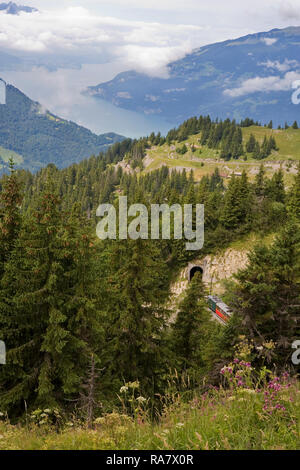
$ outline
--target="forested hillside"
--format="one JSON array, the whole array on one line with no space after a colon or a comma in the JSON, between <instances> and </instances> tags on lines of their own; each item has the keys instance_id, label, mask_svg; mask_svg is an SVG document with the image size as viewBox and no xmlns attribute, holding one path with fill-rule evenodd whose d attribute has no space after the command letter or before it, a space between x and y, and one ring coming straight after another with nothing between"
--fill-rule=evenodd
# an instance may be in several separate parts
<instances>
[{"instance_id":1,"label":"forested hillside","mask_svg":"<svg viewBox=\"0 0 300 470\"><path fill-rule=\"evenodd\" d=\"M178 189L180 194L174 193L172 200L181 200L182 192L187 193L187 182L192 178L194 191L199 191L204 182L214 180L213 187L220 181L224 197L224 188L236 181L239 184L244 169L248 179L252 183L263 175L269 183L277 178L281 179L279 186L292 185L297 171L297 161L300 157L300 132L297 123L285 129L271 129L272 123L267 127L259 126L249 118L239 124L234 121L214 122L208 117L201 117L191 118L176 129L170 130L166 137L153 133L149 136L137 140L127 139L113 145L105 152L59 171L53 164L33 175L29 172L21 171L20 176L24 183L25 197L25 208L29 205L33 197L43 189L48 173L52 173L57 190L63 198L64 207L69 208L76 202L80 203L83 210L90 214L95 214L96 209L100 203L111 201L122 191L128 191L133 198L162 201L164 197L170 198L170 189ZM277 162L274 169L270 162ZM154 195L152 188L150 181L153 181ZM222 211L222 207L217 207L217 211ZM232 176L237 178L230 181Z\"/></svg>"},{"instance_id":2,"label":"forested hillside","mask_svg":"<svg viewBox=\"0 0 300 470\"><path fill-rule=\"evenodd\" d=\"M8 161L7 153L13 150L18 156L18 161L24 169L36 170L49 163L53 163L61 168L69 165L74 162L78 162L92 154L97 154L115 142L122 140L122 137L113 133L109 133L97 136L90 131L70 121L63 120L47 111L39 103L34 102L15 87L7 84L6 91L6 105L0 105L0 156L3 160ZM5 151L1 150L1 146Z\"/></svg>"},{"instance_id":3,"label":"forested hillside","mask_svg":"<svg viewBox=\"0 0 300 470\"><path fill-rule=\"evenodd\" d=\"M294 175L290 185L285 186L283 170L279 169L269 178L260 157L260 170L251 180L245 171L226 180L216 170L196 181L193 171L170 169L165 166L145 173L142 160L153 145L179 145L195 130L204 140L206 125L211 128L206 137L218 151L224 147L234 160L244 142L241 138L242 128L233 122L211 123L207 117L190 121L164 138L154 135L135 141L128 139L113 145L107 152L62 169L50 165L34 174L24 170L15 171L11 162L11 173L1 179L0 225L0 337L7 345L7 365L0 370L0 415L14 423L29 419L32 432L41 429L62 431L60 444L51 443L61 449L69 438L67 426L84 426L101 431L97 445L101 448L137 446L128 436L140 431L135 427L144 422L144 441L139 441L139 447L160 446L151 425L160 420L171 432L165 438L171 448L178 442L180 425L172 424L174 409L188 422L190 439L184 434L182 446L197 447L197 429L193 424L208 405L220 418L228 444L245 448L272 448L275 441L284 448L295 448L297 439L297 425L294 419L298 384L294 377L297 367L291 361L293 341L299 337L300 257L300 170ZM178 272L200 253L186 251L185 240L99 240L96 236L96 208L103 202L118 205L118 195L127 195L129 203L142 202L148 207L153 203L201 203L205 205L205 243L201 254L214 252L251 233L261 236L272 235L270 244L258 243L250 252L248 265L227 284L225 296L234 314L224 327L213 321L207 309L205 288L200 275L195 275L175 311L170 303L171 285ZM242 442L238 430L245 417L230 405L246 395L251 397L246 440ZM235 419L235 432L225 431L225 417L216 404L221 400ZM216 430L212 424L209 440L199 444L200 448L217 448ZM1 429L8 444L14 432L6 421ZM90 446L90 432L75 439L88 439L80 444L84 448ZM252 434L254 419L256 432L263 431L259 439ZM125 427L120 438L115 426ZM186 410L196 410L189 415Z\"/></svg>"},{"instance_id":4,"label":"forested hillside","mask_svg":"<svg viewBox=\"0 0 300 470\"><path fill-rule=\"evenodd\" d=\"M202 176L211 174L217 168L222 176L228 179L233 174L241 174L245 169L251 181L259 171L260 165L263 161L268 176L271 177L280 167L284 173L286 184L291 185L292 177L297 171L297 162L300 158L300 133L297 122L287 124L283 127L274 128L272 120L267 126L262 126L248 118L238 123L234 120L212 121L209 116L204 117L189 119L176 129L170 130L166 138L152 133L149 137L150 146L145 149L143 161L131 157L131 166L138 166L145 172L152 171L164 165L179 171L193 169L197 182Z\"/></svg>"}]
</instances>

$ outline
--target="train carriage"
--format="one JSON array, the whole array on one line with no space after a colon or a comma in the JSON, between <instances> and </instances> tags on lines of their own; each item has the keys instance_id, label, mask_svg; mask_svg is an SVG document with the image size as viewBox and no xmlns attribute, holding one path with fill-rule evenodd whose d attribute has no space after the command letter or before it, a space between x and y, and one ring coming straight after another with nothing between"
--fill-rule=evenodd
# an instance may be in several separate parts
<instances>
[{"instance_id":1,"label":"train carriage","mask_svg":"<svg viewBox=\"0 0 300 470\"><path fill-rule=\"evenodd\" d=\"M223 323L227 323L232 313L229 307L218 297L214 295L210 295L207 297L207 301L209 308L219 320Z\"/></svg>"}]
</instances>

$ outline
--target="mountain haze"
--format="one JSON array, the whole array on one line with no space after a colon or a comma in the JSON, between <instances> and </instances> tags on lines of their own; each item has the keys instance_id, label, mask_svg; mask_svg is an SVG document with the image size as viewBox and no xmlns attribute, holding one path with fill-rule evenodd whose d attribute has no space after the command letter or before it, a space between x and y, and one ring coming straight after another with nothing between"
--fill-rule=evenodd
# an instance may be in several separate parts
<instances>
[{"instance_id":1,"label":"mountain haze","mask_svg":"<svg viewBox=\"0 0 300 470\"><path fill-rule=\"evenodd\" d=\"M113 133L98 135L94 134L89 130L73 122L62 119L46 110L42 105L30 99L19 90L11 85L6 85L6 104L0 104L0 160L5 161L11 156L26 169L34 170L53 162L57 167L61 168L104 150L110 145L123 139L123 137Z\"/></svg>"},{"instance_id":2,"label":"mountain haze","mask_svg":"<svg viewBox=\"0 0 300 470\"><path fill-rule=\"evenodd\" d=\"M214 118L234 118L238 120L250 116L264 123L272 119L275 124L282 124L286 121L291 122L300 117L300 108L292 103L293 84L300 79L300 61L299 57L300 35L300 27L291 27L282 30L278 29L250 35L234 40L208 45L195 50L190 54L168 66L169 78L151 77L134 71L130 71L119 74L111 81L88 88L87 93L92 96L110 101L115 105L126 109L163 117L175 126L190 116L210 114Z\"/></svg>"}]
</instances>

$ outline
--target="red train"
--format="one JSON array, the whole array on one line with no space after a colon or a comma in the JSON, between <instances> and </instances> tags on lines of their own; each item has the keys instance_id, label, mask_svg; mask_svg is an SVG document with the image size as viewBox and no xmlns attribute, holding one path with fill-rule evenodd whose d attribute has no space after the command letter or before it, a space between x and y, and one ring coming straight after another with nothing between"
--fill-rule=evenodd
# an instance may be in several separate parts
<instances>
[{"instance_id":1,"label":"red train","mask_svg":"<svg viewBox=\"0 0 300 470\"><path fill-rule=\"evenodd\" d=\"M232 314L232 312L228 306L220 299L216 296L215 295L211 295L207 297L207 300L209 308L219 320L223 323L227 323L229 319Z\"/></svg>"}]
</instances>

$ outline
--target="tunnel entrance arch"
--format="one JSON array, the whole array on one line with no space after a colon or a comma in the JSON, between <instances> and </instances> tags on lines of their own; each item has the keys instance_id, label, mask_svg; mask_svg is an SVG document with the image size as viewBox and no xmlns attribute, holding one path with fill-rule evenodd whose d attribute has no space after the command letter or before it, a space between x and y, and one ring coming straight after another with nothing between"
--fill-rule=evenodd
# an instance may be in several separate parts
<instances>
[{"instance_id":1,"label":"tunnel entrance arch","mask_svg":"<svg viewBox=\"0 0 300 470\"><path fill-rule=\"evenodd\" d=\"M199 272L201 275L202 277L203 273L203 269L202 267L198 265L194 265L189 269L188 278L189 282L191 281L197 272Z\"/></svg>"}]
</instances>

